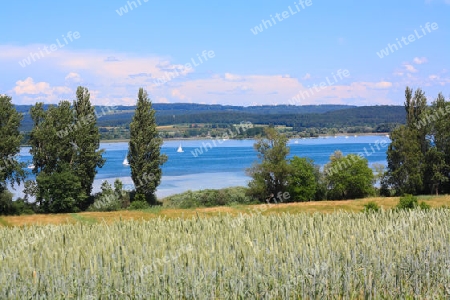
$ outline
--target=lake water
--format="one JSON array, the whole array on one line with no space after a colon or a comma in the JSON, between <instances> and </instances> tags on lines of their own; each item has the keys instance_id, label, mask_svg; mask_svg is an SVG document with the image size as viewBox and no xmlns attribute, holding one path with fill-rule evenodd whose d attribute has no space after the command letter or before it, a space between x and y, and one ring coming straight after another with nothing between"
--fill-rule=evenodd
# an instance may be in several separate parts
<instances>
[{"instance_id":1,"label":"lake water","mask_svg":"<svg viewBox=\"0 0 450 300\"><path fill-rule=\"evenodd\" d=\"M165 141L160 151L168 156L168 161L162 166L163 174L162 180L157 192L159 198L189 190L196 190L210 188L221 188L233 186L246 186L249 178L245 173L245 169L251 166L257 159L257 154L253 147L255 140L197 140ZM331 154L336 150L341 150L345 156L350 153L362 153L369 161L370 165L377 163L386 165L386 154L387 146L390 142L389 137L383 136L345 136L323 138L289 140L290 153L289 158L294 155L311 158L317 164L322 166L328 162ZM105 165L99 170L94 183L94 192L99 191L102 181L107 180L112 184L116 178L121 179L127 189L132 189L133 185L130 175L130 168L122 164L127 152L128 143L101 143L101 148L105 149L104 157L106 161ZM20 161L30 163L32 158L27 147L22 147L20 154ZM15 196L23 196L20 188L16 188ZM181 142L184 153L178 153L177 149ZM28 178L33 179L32 174Z\"/></svg>"}]
</instances>

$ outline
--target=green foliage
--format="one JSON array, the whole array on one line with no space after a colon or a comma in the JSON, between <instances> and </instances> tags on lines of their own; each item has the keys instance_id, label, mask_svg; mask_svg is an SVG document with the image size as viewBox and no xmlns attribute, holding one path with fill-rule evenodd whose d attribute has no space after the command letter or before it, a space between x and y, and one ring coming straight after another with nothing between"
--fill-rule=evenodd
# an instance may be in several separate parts
<instances>
[{"instance_id":1,"label":"green foliage","mask_svg":"<svg viewBox=\"0 0 450 300\"><path fill-rule=\"evenodd\" d=\"M146 202L146 198L144 194L136 193L133 199L133 202Z\"/></svg>"},{"instance_id":2,"label":"green foliage","mask_svg":"<svg viewBox=\"0 0 450 300\"><path fill-rule=\"evenodd\" d=\"M76 153L73 163L73 167L76 175L80 178L81 184L85 194L90 195L92 191L92 187L95 176L97 173L97 168L100 168L104 165L105 161L102 157L103 150L98 150L100 146L100 136L98 128L96 124L96 119L95 110L90 101L90 95L87 88L79 86L77 89L76 94L77 99L73 101L74 121L73 125L77 128L73 132L73 140L72 144Z\"/></svg>"},{"instance_id":3,"label":"green foliage","mask_svg":"<svg viewBox=\"0 0 450 300\"><path fill-rule=\"evenodd\" d=\"M290 160L290 170L288 179L289 191L291 196L290 201L308 201L315 200L318 188L318 181L316 177L316 169L312 160L308 158L302 158L295 156Z\"/></svg>"},{"instance_id":4,"label":"green foliage","mask_svg":"<svg viewBox=\"0 0 450 300\"><path fill-rule=\"evenodd\" d=\"M73 102L73 107L69 101L61 101L57 106L51 105L44 111L44 103L38 103L31 108L31 117L34 125L29 142L31 146L30 152L33 156L34 167L33 172L36 176L37 187L35 192L37 201L40 211L56 213L61 212L74 212L86 209L92 202L93 197L90 197L93 181L98 167L102 167L104 163L102 152L99 148L99 136L94 109L90 104L89 93L86 88L78 87L77 92L77 100ZM68 182L64 187L58 186L58 183Z\"/></svg>"},{"instance_id":5,"label":"green foliage","mask_svg":"<svg viewBox=\"0 0 450 300\"><path fill-rule=\"evenodd\" d=\"M167 197L163 199L163 206L174 208L185 208L208 207L239 204L249 204L253 201L246 194L247 188L241 187L233 187L217 190L209 189L197 191L189 191L179 194Z\"/></svg>"},{"instance_id":6,"label":"green foliage","mask_svg":"<svg viewBox=\"0 0 450 300\"><path fill-rule=\"evenodd\" d=\"M290 168L286 158L290 150L287 144L288 140L286 136L277 132L273 127L265 127L266 138L262 138L258 139L254 146L255 149L258 153L259 162L255 163L251 168L247 169L247 174L253 178L249 183L249 187L248 194L249 196L262 202L274 195L285 192L288 188L288 180Z\"/></svg>"},{"instance_id":7,"label":"green foliage","mask_svg":"<svg viewBox=\"0 0 450 300\"><path fill-rule=\"evenodd\" d=\"M430 205L422 201L421 203L420 201L419 208L424 210L428 210L432 207Z\"/></svg>"},{"instance_id":8,"label":"green foliage","mask_svg":"<svg viewBox=\"0 0 450 300\"><path fill-rule=\"evenodd\" d=\"M376 202L372 201L371 201L364 205L364 207L363 212L368 213L374 212L378 212L380 209L380 208Z\"/></svg>"},{"instance_id":9,"label":"green foliage","mask_svg":"<svg viewBox=\"0 0 450 300\"><path fill-rule=\"evenodd\" d=\"M333 200L363 198L374 194L374 190L373 186L374 180L374 176L372 170L369 168L367 159L366 159L354 154L350 154L345 156L339 151L335 151L333 155L330 158L330 162L324 166L325 179L328 185L327 198Z\"/></svg>"},{"instance_id":10,"label":"green foliage","mask_svg":"<svg viewBox=\"0 0 450 300\"><path fill-rule=\"evenodd\" d=\"M401 209L415 209L418 205L418 201L417 197L410 194L406 194L400 198L399 202L396 207L396 208Z\"/></svg>"},{"instance_id":11,"label":"green foliage","mask_svg":"<svg viewBox=\"0 0 450 300\"><path fill-rule=\"evenodd\" d=\"M114 189L108 181L102 182L101 188L101 192L97 193L94 197L94 202L89 207L88 211L116 211L128 207L130 202L128 193L122 190L123 183L117 178L114 183Z\"/></svg>"},{"instance_id":12,"label":"green foliage","mask_svg":"<svg viewBox=\"0 0 450 300\"><path fill-rule=\"evenodd\" d=\"M130 127L130 135L128 159L131 169L131 176L138 194L143 194L150 205L156 204L154 194L158 185L160 184L162 174L161 167L167 160L167 156L160 153L160 151L163 141L159 136L156 127L155 112L149 99L147 93L144 89L140 88L138 94L137 106Z\"/></svg>"},{"instance_id":13,"label":"green foliage","mask_svg":"<svg viewBox=\"0 0 450 300\"><path fill-rule=\"evenodd\" d=\"M59 165L57 170L50 173L42 172L37 176L36 180L39 192L38 193L38 199L43 199L39 203L39 212L46 213L63 213L78 212L80 210L77 204L84 201L87 197L84 192L79 178L67 164Z\"/></svg>"},{"instance_id":14,"label":"green foliage","mask_svg":"<svg viewBox=\"0 0 450 300\"><path fill-rule=\"evenodd\" d=\"M130 210L141 210L150 208L149 204L145 201L133 201L128 208Z\"/></svg>"},{"instance_id":15,"label":"green foliage","mask_svg":"<svg viewBox=\"0 0 450 300\"><path fill-rule=\"evenodd\" d=\"M386 183L394 190L394 194L398 195L406 193L415 194L420 194L423 190L423 173L425 160L422 152L420 143L417 138L416 129L405 126L398 126L390 135L392 142L388 147L387 154L388 167Z\"/></svg>"},{"instance_id":16,"label":"green foliage","mask_svg":"<svg viewBox=\"0 0 450 300\"><path fill-rule=\"evenodd\" d=\"M414 195L432 193L438 194L450 192L450 120L450 102L446 102L443 95L439 94L431 107L427 106L427 101L424 93L419 88L413 95L413 91L407 86L405 94L406 125L396 128L391 134L392 142L389 147L387 153L388 169L382 185L385 190L391 188L397 196L406 193Z\"/></svg>"},{"instance_id":17,"label":"green foliage","mask_svg":"<svg viewBox=\"0 0 450 300\"><path fill-rule=\"evenodd\" d=\"M26 200L20 198L14 201L13 200L13 194L6 190L2 191L4 192L0 192L0 215L15 215L30 214L34 214L34 206L26 201Z\"/></svg>"},{"instance_id":18,"label":"green foliage","mask_svg":"<svg viewBox=\"0 0 450 300\"><path fill-rule=\"evenodd\" d=\"M19 163L16 157L20 150L20 144L22 137L19 131L20 124L22 119L22 115L16 111L11 98L5 95L0 95L0 193L7 189L7 185L6 182L9 181L11 185L18 184L25 179L25 172L21 169L24 167L24 163Z\"/></svg>"},{"instance_id":19,"label":"green foliage","mask_svg":"<svg viewBox=\"0 0 450 300\"><path fill-rule=\"evenodd\" d=\"M12 198L13 194L6 190L2 190L4 191L0 192L0 215L8 215L15 214L15 211L13 205L13 203Z\"/></svg>"}]
</instances>

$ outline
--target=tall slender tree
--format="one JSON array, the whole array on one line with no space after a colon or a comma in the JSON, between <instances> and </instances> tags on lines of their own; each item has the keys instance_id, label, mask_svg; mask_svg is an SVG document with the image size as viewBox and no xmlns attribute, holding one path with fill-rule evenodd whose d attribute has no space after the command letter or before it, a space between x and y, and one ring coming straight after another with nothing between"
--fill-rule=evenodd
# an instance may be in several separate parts
<instances>
[{"instance_id":1,"label":"tall slender tree","mask_svg":"<svg viewBox=\"0 0 450 300\"><path fill-rule=\"evenodd\" d=\"M76 99L73 103L73 107L75 115L74 120L76 128L74 132L73 142L71 144L76 152L76 156L74 162L74 167L76 174L81 180L81 185L86 195L90 195L92 191L92 187L97 170L97 167L100 168L104 165L105 161L102 157L103 150L99 150L100 144L100 134L96 122L95 108L91 105L89 92L87 88L79 86L76 92Z\"/></svg>"},{"instance_id":2,"label":"tall slender tree","mask_svg":"<svg viewBox=\"0 0 450 300\"><path fill-rule=\"evenodd\" d=\"M167 156L161 153L161 148L163 141L158 135L154 109L146 91L140 87L138 94L137 104L134 116L130 125L130 132L129 151L127 156L131 169L131 176L136 188L137 195L143 195L149 204L156 204L155 190L160 183L162 174L161 166L167 161Z\"/></svg>"},{"instance_id":3,"label":"tall slender tree","mask_svg":"<svg viewBox=\"0 0 450 300\"><path fill-rule=\"evenodd\" d=\"M399 126L392 131L391 136L392 143L388 147L387 155L388 167L386 174L382 181L383 190L387 191L390 187L395 193L400 195L406 193L412 194L450 192L450 120L447 115L450 111L450 103L448 103L441 93L429 108L425 95L421 89L417 89L413 96L413 91L407 86L405 93L406 125Z\"/></svg>"},{"instance_id":4,"label":"tall slender tree","mask_svg":"<svg viewBox=\"0 0 450 300\"><path fill-rule=\"evenodd\" d=\"M17 112L12 102L12 98L5 95L0 95L0 193L7 189L7 180L11 185L18 184L25 179L25 173L23 170L24 165L19 162L16 158L16 154L18 154L20 150L20 144L22 137L19 130L20 123L23 118L21 114Z\"/></svg>"}]
</instances>

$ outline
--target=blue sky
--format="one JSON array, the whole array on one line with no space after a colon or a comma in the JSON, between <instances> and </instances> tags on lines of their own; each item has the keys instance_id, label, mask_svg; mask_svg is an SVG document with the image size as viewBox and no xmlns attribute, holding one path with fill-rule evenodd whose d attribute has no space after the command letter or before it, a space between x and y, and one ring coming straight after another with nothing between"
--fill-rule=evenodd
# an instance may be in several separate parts
<instances>
[{"instance_id":1,"label":"blue sky","mask_svg":"<svg viewBox=\"0 0 450 300\"><path fill-rule=\"evenodd\" d=\"M153 101L171 103L182 102L241 105L318 104L349 104L354 105L403 104L405 87L422 88L432 101L440 91L450 97L450 19L450 0L353 1L283 0L209 1L147 0L74 1L26 0L2 2L3 15L0 21L0 94L11 95L15 104L33 104L38 101L53 103L74 98L76 87L82 85L90 89L92 101L97 105L134 105L139 87L145 87Z\"/></svg>"}]
</instances>

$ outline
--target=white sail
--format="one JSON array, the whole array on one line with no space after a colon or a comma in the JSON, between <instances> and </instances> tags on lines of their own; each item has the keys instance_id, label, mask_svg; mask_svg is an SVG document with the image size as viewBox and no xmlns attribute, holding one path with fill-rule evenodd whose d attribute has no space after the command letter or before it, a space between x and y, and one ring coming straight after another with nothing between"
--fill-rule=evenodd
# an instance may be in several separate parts
<instances>
[{"instance_id":1,"label":"white sail","mask_svg":"<svg viewBox=\"0 0 450 300\"><path fill-rule=\"evenodd\" d=\"M180 144L177 150L177 152L182 153L180 152L184 152L184 150L182 148L181 144Z\"/></svg>"},{"instance_id":2,"label":"white sail","mask_svg":"<svg viewBox=\"0 0 450 300\"><path fill-rule=\"evenodd\" d=\"M129 166L129 163L127 158L126 155L123 161L123 165L128 166Z\"/></svg>"}]
</instances>

